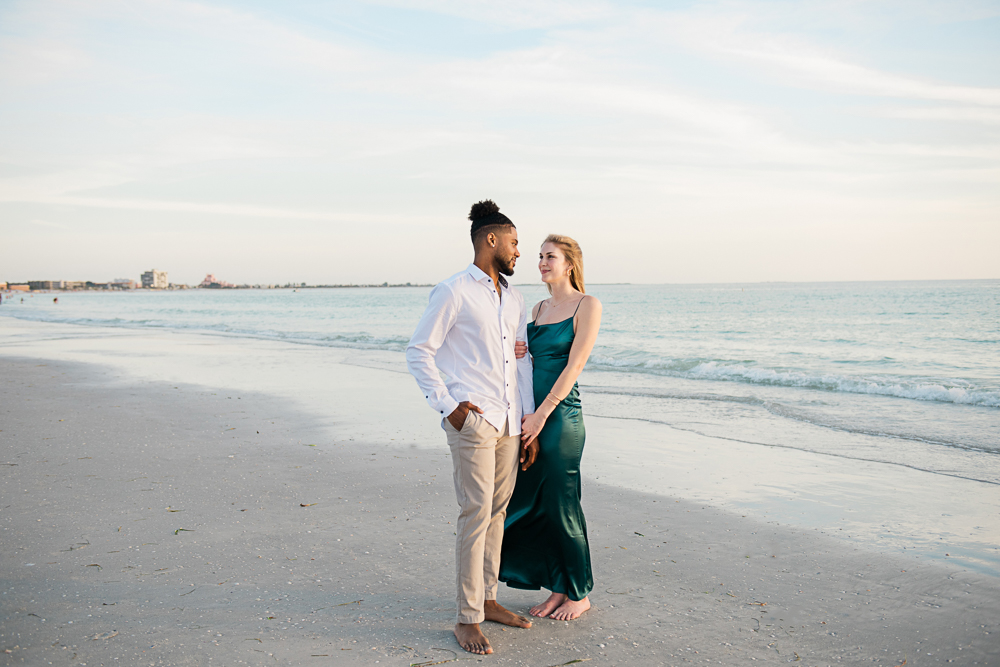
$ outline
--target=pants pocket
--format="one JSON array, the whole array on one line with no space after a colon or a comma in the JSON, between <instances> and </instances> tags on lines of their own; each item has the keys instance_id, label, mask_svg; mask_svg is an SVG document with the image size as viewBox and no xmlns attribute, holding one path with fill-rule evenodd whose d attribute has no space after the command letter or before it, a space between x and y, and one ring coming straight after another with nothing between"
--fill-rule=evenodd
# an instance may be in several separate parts
<instances>
[{"instance_id":1,"label":"pants pocket","mask_svg":"<svg viewBox=\"0 0 1000 667\"><path fill-rule=\"evenodd\" d=\"M474 420L477 418L482 418L479 414L472 410L470 410L467 414L464 422L459 432L461 433L465 433L469 430L475 430L475 425Z\"/></svg>"}]
</instances>

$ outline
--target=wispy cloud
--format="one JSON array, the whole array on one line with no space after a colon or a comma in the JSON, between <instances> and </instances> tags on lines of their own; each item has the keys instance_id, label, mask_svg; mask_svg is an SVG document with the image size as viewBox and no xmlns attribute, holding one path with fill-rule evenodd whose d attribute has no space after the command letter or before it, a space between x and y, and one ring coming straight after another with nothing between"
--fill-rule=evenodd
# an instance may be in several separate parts
<instances>
[{"instance_id":1,"label":"wispy cloud","mask_svg":"<svg viewBox=\"0 0 1000 667\"><path fill-rule=\"evenodd\" d=\"M1000 106L1000 88L980 87L953 85L889 73L830 57L797 49L786 49L776 45L766 48L751 48L734 45L720 45L719 50L736 58L749 60L771 65L797 76L801 82L811 86L819 86L845 93L876 96L956 102L987 106Z\"/></svg>"},{"instance_id":2,"label":"wispy cloud","mask_svg":"<svg viewBox=\"0 0 1000 667\"><path fill-rule=\"evenodd\" d=\"M8 86L35 86L65 79L85 72L92 64L92 60L86 52L64 42L49 38L41 39L8 38L0 40L0 82Z\"/></svg>"},{"instance_id":3,"label":"wispy cloud","mask_svg":"<svg viewBox=\"0 0 1000 667\"><path fill-rule=\"evenodd\" d=\"M295 63L300 66L360 75L376 67L382 59L378 50L334 42L306 32L291 22L284 23L239 9L185 0L140 0L127 3L135 13L159 27L165 24L178 30L207 39L212 39L242 45L246 50L238 55L243 59L290 63Z\"/></svg>"},{"instance_id":4,"label":"wispy cloud","mask_svg":"<svg viewBox=\"0 0 1000 667\"><path fill-rule=\"evenodd\" d=\"M65 225L48 221L36 219L30 220L30 224L46 228L62 230L69 230L70 228Z\"/></svg>"},{"instance_id":5,"label":"wispy cloud","mask_svg":"<svg viewBox=\"0 0 1000 667\"><path fill-rule=\"evenodd\" d=\"M939 121L943 123L979 123L989 125L1000 125L1000 109L989 109L970 107L957 107L953 107L889 108L873 110L871 113L889 118L906 119L924 121Z\"/></svg>"},{"instance_id":6,"label":"wispy cloud","mask_svg":"<svg viewBox=\"0 0 1000 667\"><path fill-rule=\"evenodd\" d=\"M671 35L675 41L690 49L724 59L744 69L750 68L782 77L798 86L847 94L943 101L986 106L1000 106L1000 87L980 87L950 84L925 77L883 71L852 60L820 42L778 31L770 33L751 27L748 14L721 11L675 12L651 18L655 29Z\"/></svg>"},{"instance_id":7,"label":"wispy cloud","mask_svg":"<svg viewBox=\"0 0 1000 667\"><path fill-rule=\"evenodd\" d=\"M648 81L623 81L597 61L570 49L554 47L498 55L486 61L449 64L424 71L423 80L436 80L436 87L456 87L466 99L471 95L484 105L516 112L561 114L570 109L582 114L624 113L677 124L686 132L696 130L723 137L742 136L769 131L748 109L736 104L722 104Z\"/></svg>"},{"instance_id":8,"label":"wispy cloud","mask_svg":"<svg viewBox=\"0 0 1000 667\"><path fill-rule=\"evenodd\" d=\"M504 28L550 28L608 19L621 12L612 2L595 2L591 0L508 0L504 2L494 2L490 0L370 0L372 4L420 10L471 19Z\"/></svg>"},{"instance_id":9,"label":"wispy cloud","mask_svg":"<svg viewBox=\"0 0 1000 667\"><path fill-rule=\"evenodd\" d=\"M166 212L203 213L214 215L289 220L354 223L382 223L409 224L433 222L434 218L427 215L385 215L362 212L353 213L314 211L290 208L259 206L231 203L207 203L184 201L88 197L58 196L60 197L32 198L29 203L88 208ZM32 219L32 224L59 229L70 229L64 225Z\"/></svg>"}]
</instances>

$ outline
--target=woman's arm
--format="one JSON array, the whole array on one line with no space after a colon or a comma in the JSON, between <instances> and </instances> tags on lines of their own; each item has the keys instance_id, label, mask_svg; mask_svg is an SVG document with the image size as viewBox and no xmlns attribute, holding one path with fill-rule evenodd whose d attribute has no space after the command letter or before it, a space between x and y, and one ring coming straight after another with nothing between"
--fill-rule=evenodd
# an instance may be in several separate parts
<instances>
[{"instance_id":1,"label":"woman's arm","mask_svg":"<svg viewBox=\"0 0 1000 667\"><path fill-rule=\"evenodd\" d=\"M566 367L555 382L549 395L536 408L535 412L524 419L522 426L522 439L527 442L536 437L544 425L546 419L554 410L559 402L568 395L583 369L595 345L600 326L602 311L602 305L596 297L588 295L583 298L574 323L576 332Z\"/></svg>"}]
</instances>

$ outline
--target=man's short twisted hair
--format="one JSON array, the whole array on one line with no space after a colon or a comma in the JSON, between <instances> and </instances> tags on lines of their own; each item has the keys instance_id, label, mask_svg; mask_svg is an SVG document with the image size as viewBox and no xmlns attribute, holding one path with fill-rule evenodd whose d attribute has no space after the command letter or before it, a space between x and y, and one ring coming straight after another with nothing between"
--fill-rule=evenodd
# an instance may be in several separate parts
<instances>
[{"instance_id":1,"label":"man's short twisted hair","mask_svg":"<svg viewBox=\"0 0 1000 667\"><path fill-rule=\"evenodd\" d=\"M498 233L506 227L514 227L513 221L499 211L499 207L491 200L484 200L474 204L471 208L468 218L472 222L470 232L472 240L474 244L490 233Z\"/></svg>"}]
</instances>

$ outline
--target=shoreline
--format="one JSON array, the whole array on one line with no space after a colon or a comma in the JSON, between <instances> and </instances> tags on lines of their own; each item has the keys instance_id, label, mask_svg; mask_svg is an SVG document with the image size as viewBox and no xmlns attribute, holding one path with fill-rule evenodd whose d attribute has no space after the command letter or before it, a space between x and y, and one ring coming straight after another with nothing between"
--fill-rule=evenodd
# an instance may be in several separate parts
<instances>
[{"instance_id":1,"label":"shoreline","mask_svg":"<svg viewBox=\"0 0 1000 667\"><path fill-rule=\"evenodd\" d=\"M801 424L782 437L810 445L789 449L766 437L733 437L692 425L705 420L697 401L683 401L682 411L668 421L630 419L621 413L617 396L604 393L592 381L615 382L606 371L585 371L580 381L590 436L583 462L584 479L710 504L740 515L835 535L849 544L880 552L941 561L951 567L969 567L1000 578L1000 492L994 484L908 469L892 461L846 458L813 445L828 432ZM232 335L144 328L112 328L0 318L0 357L13 354L65 361L106 364L119 378L175 382L256 392L262 387L353 438L439 449L440 432L398 352L312 345ZM863 443L864 434L838 434L835 445L849 451ZM751 421L738 425L764 436L775 426L770 422ZM378 419L343 407L367 403L377 407ZM647 409L640 395L628 399L641 411Z\"/></svg>"},{"instance_id":2,"label":"shoreline","mask_svg":"<svg viewBox=\"0 0 1000 667\"><path fill-rule=\"evenodd\" d=\"M758 392L784 391L812 393L821 404L825 396L848 400L903 400L894 407L905 413L941 406L959 406L988 409L984 414L969 413L961 419L946 417L945 422L973 419L974 429L956 434L946 432L906 433L906 420L894 424L895 428L879 434L877 424L892 422L893 407L875 423L830 423L833 428L906 439L914 442L995 453L995 439L980 440L972 434L997 430L993 417L1000 404L1000 379L987 373L973 379L962 378L958 368L944 374L915 375L904 366L884 375L877 365L857 370L793 364L787 367L779 360L747 361L741 350L734 356L717 357L689 348L676 359L664 349L635 350L626 345L597 346L587 367L609 375L629 374L633 383L644 384L643 378L703 384L702 390L715 394L730 385L738 393L751 386ZM404 351L412 321L400 327L380 320L372 330L364 326L316 326L309 316L325 317L308 311L309 305L264 292L259 303L243 296L228 304L211 299L189 312L174 312L175 319L161 317L161 308L185 308L185 297L165 296L171 305L142 301L151 294L141 290L133 295L139 303L131 313L124 314L100 293L95 296L66 295L68 300L56 305L41 299L0 310L0 319L57 325L80 325L111 330L159 331L228 336L336 348ZM421 314L422 301L404 299L394 304L415 321ZM348 301L322 304L322 308L339 308L338 317L354 316L357 303ZM274 312L291 306L295 314L294 323L287 327L271 319ZM204 307L230 308L223 318L199 319L195 312ZM968 349L969 359L981 352ZM91 297L97 302L80 308ZM237 303L244 313L230 310ZM410 291L393 292L394 298ZM256 326L265 319L270 325ZM924 416L913 414L917 422ZM540 289L534 296L545 295Z\"/></svg>"},{"instance_id":3,"label":"shoreline","mask_svg":"<svg viewBox=\"0 0 1000 667\"><path fill-rule=\"evenodd\" d=\"M16 357L2 350L3 460L3 496L2 587L4 664L60 660L64 664L152 663L309 664L330 656L345 664L409 664L414 661L452 659L452 602L454 497L446 448L394 443L383 435L350 440L350 426L273 395L126 376L110 365ZM696 661L826 664L864 660L882 664L970 664L1000 660L1000 581L971 572L864 550L807 530L778 526L696 502L625 489L585 479L584 492L597 583L593 609L572 624L539 619L528 632L485 626L498 652L478 661L535 666L592 658L610 664L680 664ZM539 600L539 593L500 587L500 601L521 612ZM366 367L358 375L385 376ZM404 432L406 422L385 427Z\"/></svg>"}]
</instances>

